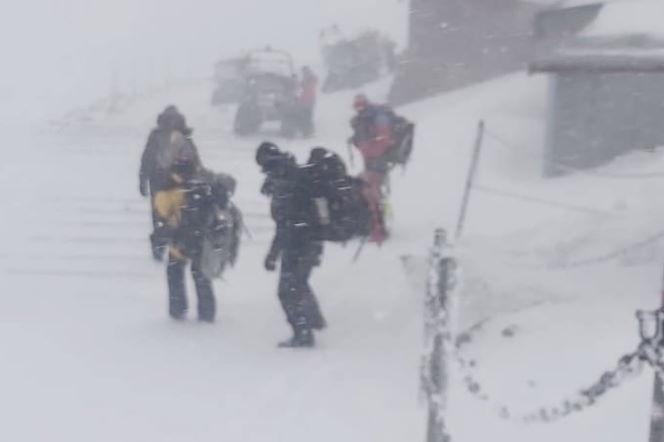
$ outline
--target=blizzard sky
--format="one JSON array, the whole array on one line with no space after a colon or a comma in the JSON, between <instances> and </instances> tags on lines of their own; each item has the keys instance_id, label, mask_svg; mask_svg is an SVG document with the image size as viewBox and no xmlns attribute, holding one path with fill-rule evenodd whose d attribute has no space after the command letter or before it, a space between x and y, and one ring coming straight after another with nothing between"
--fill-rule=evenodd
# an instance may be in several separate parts
<instances>
[{"instance_id":1,"label":"blizzard sky","mask_svg":"<svg viewBox=\"0 0 664 442\"><path fill-rule=\"evenodd\" d=\"M17 118L56 113L109 94L113 83L124 89L144 88L174 77L209 75L216 58L268 44L291 51L298 62L315 62L318 55L317 37L321 26L339 22L350 28L370 26L389 31L401 41L404 31L406 1L400 0L88 0L27 0L8 4L0 17L0 52L3 56L3 71L0 75L0 107Z\"/></svg>"}]
</instances>

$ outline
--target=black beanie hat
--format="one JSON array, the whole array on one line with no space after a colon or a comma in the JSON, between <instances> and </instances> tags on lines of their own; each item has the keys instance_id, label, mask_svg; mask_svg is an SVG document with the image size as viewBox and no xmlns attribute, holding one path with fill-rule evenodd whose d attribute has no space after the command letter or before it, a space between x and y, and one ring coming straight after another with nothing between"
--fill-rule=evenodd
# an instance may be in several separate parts
<instances>
[{"instance_id":1,"label":"black beanie hat","mask_svg":"<svg viewBox=\"0 0 664 442\"><path fill-rule=\"evenodd\" d=\"M258 165L263 166L270 161L278 158L284 155L284 153L280 151L279 147L275 144L269 141L265 141L258 146L256 153L256 161Z\"/></svg>"}]
</instances>

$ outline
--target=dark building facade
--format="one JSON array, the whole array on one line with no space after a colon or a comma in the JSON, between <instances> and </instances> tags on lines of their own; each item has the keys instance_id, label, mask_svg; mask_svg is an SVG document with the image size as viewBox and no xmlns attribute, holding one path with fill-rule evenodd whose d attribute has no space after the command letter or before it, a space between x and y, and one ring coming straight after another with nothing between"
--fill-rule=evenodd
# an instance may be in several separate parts
<instances>
[{"instance_id":1,"label":"dark building facade","mask_svg":"<svg viewBox=\"0 0 664 442\"><path fill-rule=\"evenodd\" d=\"M543 169L544 175L553 176L568 173L574 170L598 166L620 155L636 149L647 149L664 145L664 67L664 40L649 35L636 24L633 29L600 36L585 33L586 29L600 19L603 11L615 6L597 4L543 12L536 18L537 56L530 66L531 72L549 75L549 85L547 133Z\"/></svg>"},{"instance_id":2,"label":"dark building facade","mask_svg":"<svg viewBox=\"0 0 664 442\"><path fill-rule=\"evenodd\" d=\"M537 5L516 0L411 0L410 15L409 45L402 58L389 99L394 105L409 102L525 68L532 57L534 15L543 8Z\"/></svg>"}]
</instances>

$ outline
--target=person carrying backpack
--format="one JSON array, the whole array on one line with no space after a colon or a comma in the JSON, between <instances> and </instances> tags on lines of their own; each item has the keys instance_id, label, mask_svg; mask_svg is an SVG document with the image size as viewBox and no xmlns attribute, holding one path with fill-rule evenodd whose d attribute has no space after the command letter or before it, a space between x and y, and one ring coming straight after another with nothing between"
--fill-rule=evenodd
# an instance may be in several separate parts
<instances>
[{"instance_id":1,"label":"person carrying backpack","mask_svg":"<svg viewBox=\"0 0 664 442\"><path fill-rule=\"evenodd\" d=\"M170 183L170 168L176 156L187 157L200 168L201 162L196 147L191 139L192 129L187 126L185 118L175 106L169 105L157 117L157 126L150 133L140 161L139 180L139 191L142 196L151 196L151 207L154 207L154 195ZM153 234L150 239L153 258L159 261L162 259L165 249L165 244L161 243ZM155 213L153 209L152 214L153 229L156 224Z\"/></svg>"},{"instance_id":2,"label":"person carrying backpack","mask_svg":"<svg viewBox=\"0 0 664 442\"><path fill-rule=\"evenodd\" d=\"M356 114L351 121L353 132L350 142L359 150L364 160L365 167L362 177L368 184L364 194L370 202L373 215L373 222L370 237L370 241L381 243L388 237L382 215L383 211L384 188L390 168L387 155L390 148L394 143L391 120L389 109L372 104L364 94L358 94L354 99L353 104Z\"/></svg>"},{"instance_id":3,"label":"person carrying backpack","mask_svg":"<svg viewBox=\"0 0 664 442\"><path fill-rule=\"evenodd\" d=\"M298 166L291 155L281 151L274 143L264 142L257 148L256 161L266 176L262 189L263 193L271 198L271 213L276 225L276 231L264 264L267 271L274 271L280 262L280 272L278 295L287 320L293 331L293 337L280 343L278 347L312 347L316 344L313 331L326 328L326 322L320 310L318 302L309 282L313 268L320 265L324 246L317 235L317 215L314 201L311 196L305 169Z\"/></svg>"},{"instance_id":4,"label":"person carrying backpack","mask_svg":"<svg viewBox=\"0 0 664 442\"><path fill-rule=\"evenodd\" d=\"M393 166L398 164L405 167L409 160L412 150L412 143L414 131L414 125L404 118L397 115L389 106L373 104L364 94L359 94L354 97L353 107L357 114L350 120L353 133L348 143L354 145L362 155L365 167L362 177L368 184L365 190L365 196L370 202L373 215L373 221L370 240L381 244L388 236L383 217L385 192L389 173Z\"/></svg>"},{"instance_id":5,"label":"person carrying backpack","mask_svg":"<svg viewBox=\"0 0 664 442\"><path fill-rule=\"evenodd\" d=\"M219 227L218 211L229 207L229 199L234 190L235 182L230 176L216 174L201 168L195 160L188 157L175 159L160 189L153 196L153 205L156 221L154 235L161 243L168 245L167 281L168 285L169 313L172 318L179 320L184 318L188 309L185 286L184 274L187 264L191 262L191 271L195 286L198 300L198 319L205 322L214 322L216 311L216 304L210 275L206 271L204 250L206 241Z\"/></svg>"},{"instance_id":6,"label":"person carrying backpack","mask_svg":"<svg viewBox=\"0 0 664 442\"><path fill-rule=\"evenodd\" d=\"M320 240L325 241L345 243L356 238L365 238L371 233L372 215L370 202L365 195L368 185L363 179L349 176L345 164L339 155L323 147L318 146L311 149L307 163L304 167L306 186L308 190L308 196L313 199L316 209L315 234Z\"/></svg>"}]
</instances>

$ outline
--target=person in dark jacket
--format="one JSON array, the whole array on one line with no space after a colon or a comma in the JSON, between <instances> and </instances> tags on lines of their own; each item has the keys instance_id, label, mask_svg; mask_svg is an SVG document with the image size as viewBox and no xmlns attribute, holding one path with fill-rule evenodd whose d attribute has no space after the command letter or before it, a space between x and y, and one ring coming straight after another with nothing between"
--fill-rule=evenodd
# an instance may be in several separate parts
<instances>
[{"instance_id":1,"label":"person in dark jacket","mask_svg":"<svg viewBox=\"0 0 664 442\"><path fill-rule=\"evenodd\" d=\"M266 142L260 145L257 151L256 161L267 176L261 192L271 197L271 212L276 225L276 231L265 261L265 268L269 271L275 271L280 259L280 277L278 291L278 296L287 319L293 330L293 337L279 344L280 347L312 347L315 343L313 330L326 327L326 322L320 311L319 305L308 280L314 267L320 265L323 248L322 242L316 240L314 233L316 210L311 199L307 197L308 190L302 180L302 172L291 155L283 152L274 144Z\"/></svg>"},{"instance_id":2,"label":"person in dark jacket","mask_svg":"<svg viewBox=\"0 0 664 442\"><path fill-rule=\"evenodd\" d=\"M187 126L185 118L175 106L170 105L157 117L157 127L152 130L149 136L141 158L139 174L139 191L142 196L151 196L151 206L154 207L154 195L170 182L169 170L171 160L168 155L168 151L173 147L171 141L173 133L178 132L184 137L180 137L186 145L194 163L200 166L201 162L196 148L191 139L192 129ZM150 240L153 257L157 260L162 260L166 244L159 242L159 238L152 235ZM151 215L154 228L156 221L154 210Z\"/></svg>"},{"instance_id":3,"label":"person in dark jacket","mask_svg":"<svg viewBox=\"0 0 664 442\"><path fill-rule=\"evenodd\" d=\"M170 170L168 176L161 189L154 194L155 231L154 235L163 243L168 245L168 256L167 277L169 297L169 315L175 319L183 319L187 310L187 304L184 275L187 263L191 261L191 271L198 299L198 317L200 321L213 322L215 318L216 306L212 283L202 268L204 229L211 227L214 220L214 206L221 208L227 207L230 196L236 184L229 176L217 175L200 167L190 158L176 159Z\"/></svg>"}]
</instances>

